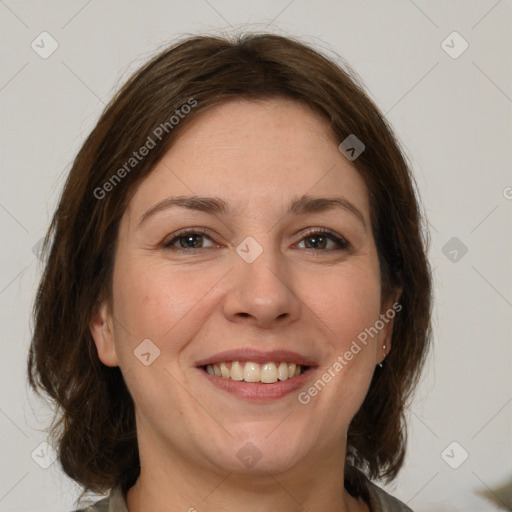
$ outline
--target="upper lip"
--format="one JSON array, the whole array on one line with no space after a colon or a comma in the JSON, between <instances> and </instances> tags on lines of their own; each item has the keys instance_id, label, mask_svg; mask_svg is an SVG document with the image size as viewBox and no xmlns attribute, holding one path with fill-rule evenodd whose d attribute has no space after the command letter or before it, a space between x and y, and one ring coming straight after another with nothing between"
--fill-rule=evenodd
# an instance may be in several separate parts
<instances>
[{"instance_id":1,"label":"upper lip","mask_svg":"<svg viewBox=\"0 0 512 512\"><path fill-rule=\"evenodd\" d=\"M196 363L198 367L210 364L217 364L222 362L239 361L248 361L263 364L270 362L284 362L295 363L303 366L314 367L318 364L312 359L293 351L277 349L278 350L265 351L249 348L243 348L239 349L233 349L221 352L201 360Z\"/></svg>"}]
</instances>

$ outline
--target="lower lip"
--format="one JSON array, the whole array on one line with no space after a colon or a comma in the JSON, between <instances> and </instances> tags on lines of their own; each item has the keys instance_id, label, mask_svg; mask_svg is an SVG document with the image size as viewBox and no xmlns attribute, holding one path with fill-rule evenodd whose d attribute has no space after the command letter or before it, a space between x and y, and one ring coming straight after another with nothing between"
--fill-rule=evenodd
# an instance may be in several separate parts
<instances>
[{"instance_id":1,"label":"lower lip","mask_svg":"<svg viewBox=\"0 0 512 512\"><path fill-rule=\"evenodd\" d=\"M199 371L214 385L225 391L229 392L242 399L257 402L264 402L282 398L296 391L303 386L313 373L313 368L309 368L306 372L296 377L273 383L248 383L244 381L238 381L212 375L200 368Z\"/></svg>"}]
</instances>

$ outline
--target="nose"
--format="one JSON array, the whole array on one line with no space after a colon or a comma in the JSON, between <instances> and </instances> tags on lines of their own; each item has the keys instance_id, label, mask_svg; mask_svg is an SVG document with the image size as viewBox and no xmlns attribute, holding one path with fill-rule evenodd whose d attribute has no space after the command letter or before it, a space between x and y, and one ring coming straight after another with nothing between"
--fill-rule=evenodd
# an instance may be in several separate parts
<instances>
[{"instance_id":1,"label":"nose","mask_svg":"<svg viewBox=\"0 0 512 512\"><path fill-rule=\"evenodd\" d=\"M262 328L269 328L287 325L296 321L300 317L301 303L296 292L293 288L290 270L280 256L278 251L266 250L252 263L248 263L236 254L233 268L229 274L230 287L224 302L224 312L229 321L237 323L243 323Z\"/></svg>"}]
</instances>

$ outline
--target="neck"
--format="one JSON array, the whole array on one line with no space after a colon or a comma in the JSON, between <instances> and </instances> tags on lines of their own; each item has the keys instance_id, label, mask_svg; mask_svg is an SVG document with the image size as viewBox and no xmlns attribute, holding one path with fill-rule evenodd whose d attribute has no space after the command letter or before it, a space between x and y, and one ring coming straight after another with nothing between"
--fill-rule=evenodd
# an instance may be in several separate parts
<instances>
[{"instance_id":1,"label":"neck","mask_svg":"<svg viewBox=\"0 0 512 512\"><path fill-rule=\"evenodd\" d=\"M140 447L141 472L137 482L128 490L127 497L128 512L140 512L144 511L161 512L185 511L192 512L237 512L242 509L247 512L267 512L271 511L294 512L298 510L314 510L320 512L369 512L369 508L363 500L354 498L343 487L343 458L338 451L327 458L325 456L302 463L300 468L292 468L279 474L263 470L241 473L229 472L188 461L175 452L171 457L163 458L162 451L153 454L147 445Z\"/></svg>"}]
</instances>

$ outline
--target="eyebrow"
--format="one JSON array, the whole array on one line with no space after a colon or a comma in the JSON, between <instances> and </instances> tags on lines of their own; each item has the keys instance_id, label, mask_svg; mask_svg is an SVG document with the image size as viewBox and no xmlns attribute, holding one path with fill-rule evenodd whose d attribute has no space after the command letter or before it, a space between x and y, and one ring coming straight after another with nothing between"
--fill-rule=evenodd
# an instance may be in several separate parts
<instances>
[{"instance_id":1,"label":"eyebrow","mask_svg":"<svg viewBox=\"0 0 512 512\"><path fill-rule=\"evenodd\" d=\"M228 204L222 199L218 197L190 196L179 196L177 197L169 197L159 202L150 208L141 216L138 227L140 227L144 221L158 212L171 208L181 208L203 212L210 214L224 215L230 212ZM287 213L292 213L296 215L301 215L311 213L319 213L331 210L335 208L341 208L353 214L362 224L366 231L366 224L364 216L356 206L345 198L341 197L326 198L303 195L302 197L292 200Z\"/></svg>"}]
</instances>

